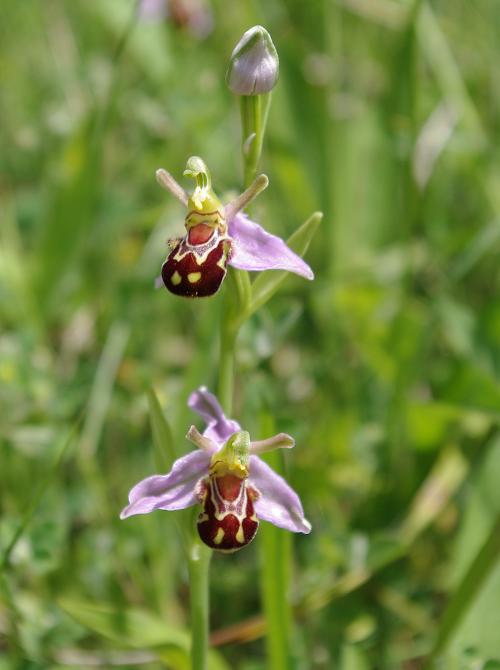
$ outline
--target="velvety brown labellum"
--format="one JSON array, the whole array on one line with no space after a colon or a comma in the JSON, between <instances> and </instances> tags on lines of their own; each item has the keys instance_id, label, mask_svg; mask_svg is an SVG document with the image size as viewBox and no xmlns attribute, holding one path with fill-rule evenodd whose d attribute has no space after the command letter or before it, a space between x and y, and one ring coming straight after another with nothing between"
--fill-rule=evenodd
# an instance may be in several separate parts
<instances>
[{"instance_id":1,"label":"velvety brown labellum","mask_svg":"<svg viewBox=\"0 0 500 670\"><path fill-rule=\"evenodd\" d=\"M164 263L161 272L163 281L167 289L173 293L185 297L206 297L215 294L219 288L227 272L226 268L230 249L230 242L227 238L223 238L216 244L211 243L196 245L190 245L187 236L177 242Z\"/></svg>"},{"instance_id":2,"label":"velvety brown labellum","mask_svg":"<svg viewBox=\"0 0 500 670\"><path fill-rule=\"evenodd\" d=\"M203 510L198 517L197 526L199 535L203 542L213 549L228 553L236 551L249 543L256 534L259 523L255 514L253 501L257 498L257 492L249 486L246 479L242 479L231 474L227 474L221 477L211 476L202 482L202 488L200 493Z\"/></svg>"}]
</instances>

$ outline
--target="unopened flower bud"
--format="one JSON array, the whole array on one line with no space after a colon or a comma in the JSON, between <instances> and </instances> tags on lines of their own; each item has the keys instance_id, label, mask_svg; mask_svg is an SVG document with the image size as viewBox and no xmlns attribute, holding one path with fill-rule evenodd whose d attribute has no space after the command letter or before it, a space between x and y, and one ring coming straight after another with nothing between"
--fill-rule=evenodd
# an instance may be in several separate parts
<instances>
[{"instance_id":1,"label":"unopened flower bud","mask_svg":"<svg viewBox=\"0 0 500 670\"><path fill-rule=\"evenodd\" d=\"M279 60L277 52L270 36L266 29L261 26L255 26L245 32L232 53L226 76L226 81L231 91L236 94L249 96L267 93L273 89L277 81L279 73Z\"/></svg>"}]
</instances>

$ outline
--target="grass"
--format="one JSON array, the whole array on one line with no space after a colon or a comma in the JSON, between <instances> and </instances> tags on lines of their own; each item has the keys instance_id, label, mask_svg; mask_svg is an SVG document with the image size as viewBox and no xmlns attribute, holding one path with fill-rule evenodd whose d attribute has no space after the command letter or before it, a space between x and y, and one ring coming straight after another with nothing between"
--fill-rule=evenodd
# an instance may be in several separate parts
<instances>
[{"instance_id":1,"label":"grass","mask_svg":"<svg viewBox=\"0 0 500 670\"><path fill-rule=\"evenodd\" d=\"M179 179L189 154L205 158L219 194L241 189L239 107L223 83L228 54L244 30L258 22L268 27L280 54L281 72L270 113L262 167L271 183L252 213L268 230L287 238L317 209L325 213L306 256L317 276L313 284L291 277L244 327L239 340L236 415L258 440L265 416L296 438L297 446L281 466L302 499L314 533L286 539L266 528L250 547L231 558L215 556L212 568L212 667L250 670L279 667L352 670L436 667L457 670L499 667L498 613L500 570L498 558L500 362L498 143L500 104L496 83L499 10L494 0L464 1L329 0L210 3L213 30L204 38L172 21L136 22L131 0L12 3L0 0L0 561L0 669L86 667L188 668L188 573L175 519L161 513L120 523L118 515L131 485L189 447L183 436L193 419L184 401L199 383L215 387L219 296L195 305L151 288L165 254L165 238L182 232L183 210L156 185L153 172L163 165ZM259 568L260 556L285 553L290 563ZM275 601L260 597L259 580L275 586ZM282 629L275 603L287 597ZM169 453L159 450L160 435L169 434ZM282 658L280 637L290 642L289 658ZM291 593L284 593L283 578L291 570Z\"/></svg>"}]
</instances>

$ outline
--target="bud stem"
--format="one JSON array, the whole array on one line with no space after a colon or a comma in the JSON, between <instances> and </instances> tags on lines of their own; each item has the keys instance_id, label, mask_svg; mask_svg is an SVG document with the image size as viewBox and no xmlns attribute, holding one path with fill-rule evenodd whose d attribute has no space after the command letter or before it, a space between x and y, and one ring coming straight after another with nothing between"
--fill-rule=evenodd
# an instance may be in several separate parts
<instances>
[{"instance_id":1,"label":"bud stem","mask_svg":"<svg viewBox=\"0 0 500 670\"><path fill-rule=\"evenodd\" d=\"M267 121L271 98L271 93L261 95L241 96L240 101L241 109L242 131L242 150L244 166L244 179L245 187L249 186L255 178L257 171L262 151L263 142Z\"/></svg>"}]
</instances>

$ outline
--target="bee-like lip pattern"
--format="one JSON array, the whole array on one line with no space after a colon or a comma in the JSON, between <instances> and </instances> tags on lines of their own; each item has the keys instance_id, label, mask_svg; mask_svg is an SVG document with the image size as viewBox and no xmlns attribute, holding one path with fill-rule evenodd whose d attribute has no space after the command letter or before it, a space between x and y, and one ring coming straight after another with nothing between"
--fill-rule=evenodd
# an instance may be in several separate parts
<instances>
[{"instance_id":1,"label":"bee-like lip pattern","mask_svg":"<svg viewBox=\"0 0 500 670\"><path fill-rule=\"evenodd\" d=\"M161 274L164 285L173 294L188 298L209 297L217 292L227 272L227 264L231 248L231 242L226 238L221 238L215 232L205 245L190 245L186 236L180 240L178 245L171 252L162 266Z\"/></svg>"},{"instance_id":2,"label":"bee-like lip pattern","mask_svg":"<svg viewBox=\"0 0 500 670\"><path fill-rule=\"evenodd\" d=\"M200 487L200 502L202 509L197 521L197 527L199 535L203 542L215 550L227 553L231 553L242 548L253 539L258 529L259 523L254 510L254 500L258 499L258 494L253 488L248 486L246 478L241 479L230 474L218 477L211 474L206 479L202 480Z\"/></svg>"}]
</instances>

